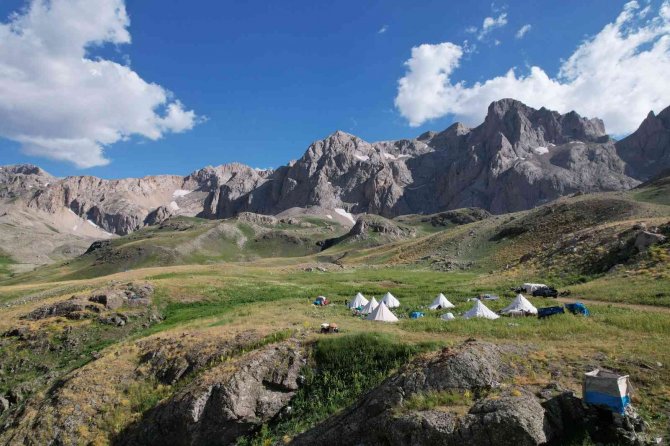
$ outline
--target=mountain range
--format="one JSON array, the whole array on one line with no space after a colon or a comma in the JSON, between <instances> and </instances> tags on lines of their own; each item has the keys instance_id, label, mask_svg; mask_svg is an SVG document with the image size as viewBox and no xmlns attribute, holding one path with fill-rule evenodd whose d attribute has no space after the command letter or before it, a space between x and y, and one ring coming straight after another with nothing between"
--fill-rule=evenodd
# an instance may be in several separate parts
<instances>
[{"instance_id":1,"label":"mountain range","mask_svg":"<svg viewBox=\"0 0 670 446\"><path fill-rule=\"evenodd\" d=\"M413 139L369 143L353 135L340 131L310 145L302 157L276 169L260 170L236 163L204 168L187 176L165 175L113 180L84 176L57 178L33 165L0 166L0 242L22 262L40 264L83 252L92 240L127 234L178 215L215 219L229 218L244 212L273 215L304 213L318 214L346 224L354 224L354 214L377 214L388 218L409 214L427 214L465 207L478 207L497 214L529 209L568 194L630 189L670 168L670 106L657 115L651 112L634 133L619 141L607 136L603 120L583 118L575 112L563 114L543 108L533 109L511 98L491 103L483 123L472 129L458 122L441 132L427 132Z\"/></svg>"}]
</instances>

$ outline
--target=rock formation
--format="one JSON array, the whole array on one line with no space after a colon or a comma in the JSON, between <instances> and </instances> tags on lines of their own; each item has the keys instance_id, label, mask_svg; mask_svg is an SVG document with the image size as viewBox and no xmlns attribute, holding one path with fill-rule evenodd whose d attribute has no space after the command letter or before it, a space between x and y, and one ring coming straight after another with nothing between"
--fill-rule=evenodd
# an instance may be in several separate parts
<instances>
[{"instance_id":1,"label":"rock formation","mask_svg":"<svg viewBox=\"0 0 670 446\"><path fill-rule=\"evenodd\" d=\"M609 444L642 444L641 431L644 427L632 410L625 416L613 415L607 410L586 406L570 392L562 390L555 385L536 390L529 386L510 385L514 375L512 365L505 360L503 348L488 343L467 342L458 347L444 350L437 355L413 361L350 407L294 439L291 444L297 446L316 444L344 446L384 445L395 446L445 445L510 446L534 446L544 444L562 444L581 430L588 431L594 441ZM452 402L439 407L412 408L412 398L426 394L436 395L449 392Z\"/></svg>"},{"instance_id":2,"label":"rock formation","mask_svg":"<svg viewBox=\"0 0 670 446\"><path fill-rule=\"evenodd\" d=\"M369 143L355 136L339 131L311 145L300 159L273 170L258 170L237 163L201 169L185 177L166 175L135 179L105 180L87 176L57 179L35 166L25 165L0 168L0 211L10 214L37 212L59 222L67 212L88 225L48 223L53 227L77 235L82 226L98 235L106 233L124 235L144 226L160 223L173 216L182 215L210 218L229 218L244 212L273 215L299 208L323 209L334 215L377 214L388 218L406 214L430 214L458 208L477 207L496 214L527 209L568 194L629 189L670 166L670 108L655 116L652 112L636 132L618 143L607 137L602 120L584 118L573 112L562 115L544 108L536 110L509 98L490 104L485 122L472 129L458 123L441 132L427 132L415 139Z\"/></svg>"},{"instance_id":3,"label":"rock formation","mask_svg":"<svg viewBox=\"0 0 670 446\"><path fill-rule=\"evenodd\" d=\"M670 106L656 116L652 111L633 134L616 143L617 154L626 162L626 173L630 176L645 181L651 179L659 173L670 169Z\"/></svg>"}]
</instances>

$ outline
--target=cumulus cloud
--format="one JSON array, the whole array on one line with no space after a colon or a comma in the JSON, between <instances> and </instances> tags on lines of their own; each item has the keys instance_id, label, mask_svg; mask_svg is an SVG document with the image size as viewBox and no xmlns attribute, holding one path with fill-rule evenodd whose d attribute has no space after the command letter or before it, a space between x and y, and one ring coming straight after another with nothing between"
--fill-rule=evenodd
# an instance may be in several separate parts
<instances>
[{"instance_id":1,"label":"cumulus cloud","mask_svg":"<svg viewBox=\"0 0 670 446\"><path fill-rule=\"evenodd\" d=\"M515 35L516 39L521 39L531 30L532 26L529 24L525 24L517 31Z\"/></svg>"},{"instance_id":2,"label":"cumulus cloud","mask_svg":"<svg viewBox=\"0 0 670 446\"><path fill-rule=\"evenodd\" d=\"M563 112L574 110L586 116L597 116L603 118L610 132L616 135L624 135L634 130L650 110L659 110L670 105L670 89L666 83L670 70L670 1L666 0L652 12L641 8L636 1L629 2L614 22L607 24L599 33L583 42L561 66L557 77L550 77L541 67L533 66L527 75L518 75L513 67L506 74L470 85L452 79L454 71L458 68L463 54L463 47L449 42L432 45L422 45L412 49L411 58L406 62L407 72L399 81L395 105L412 126L417 126L431 119L450 115L469 124L481 123L490 102L507 97L515 98L535 107L543 106Z\"/></svg>"},{"instance_id":3,"label":"cumulus cloud","mask_svg":"<svg viewBox=\"0 0 670 446\"><path fill-rule=\"evenodd\" d=\"M486 17L483 21L481 28L473 26L467 28L466 32L473 34L477 34L477 39L481 41L485 39L492 31L498 28L504 27L507 23L507 13L503 12L496 17Z\"/></svg>"},{"instance_id":4,"label":"cumulus cloud","mask_svg":"<svg viewBox=\"0 0 670 446\"><path fill-rule=\"evenodd\" d=\"M123 0L31 0L23 12L11 15L7 23L0 23L0 136L20 143L25 153L73 163L82 168L103 165L109 162L103 153L107 146L136 135L155 140L170 132L181 132L191 129L198 119L193 111L188 110L166 90L157 84L147 82L129 67L113 61L91 57L88 50L106 44L130 44L131 38L128 29L130 23Z\"/></svg>"}]
</instances>

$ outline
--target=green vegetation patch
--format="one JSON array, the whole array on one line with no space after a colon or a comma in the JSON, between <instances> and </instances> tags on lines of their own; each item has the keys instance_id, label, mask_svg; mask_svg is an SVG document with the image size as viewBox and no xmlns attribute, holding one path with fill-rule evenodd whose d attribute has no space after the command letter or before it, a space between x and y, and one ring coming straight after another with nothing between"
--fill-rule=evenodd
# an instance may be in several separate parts
<instances>
[{"instance_id":1,"label":"green vegetation patch","mask_svg":"<svg viewBox=\"0 0 670 446\"><path fill-rule=\"evenodd\" d=\"M0 279L10 276L12 272L9 266L14 263L9 255L0 250Z\"/></svg>"},{"instance_id":2,"label":"green vegetation patch","mask_svg":"<svg viewBox=\"0 0 670 446\"><path fill-rule=\"evenodd\" d=\"M274 425L266 426L254 437L240 440L237 445L260 445L271 444L286 436L290 437L302 432L351 404L362 395L380 384L391 372L407 362L416 354L438 348L438 344L428 343L411 345L400 342L393 336L371 332L361 334L337 336L321 339L314 345L308 365L304 368L305 382L291 402L292 411L289 417Z\"/></svg>"}]
</instances>

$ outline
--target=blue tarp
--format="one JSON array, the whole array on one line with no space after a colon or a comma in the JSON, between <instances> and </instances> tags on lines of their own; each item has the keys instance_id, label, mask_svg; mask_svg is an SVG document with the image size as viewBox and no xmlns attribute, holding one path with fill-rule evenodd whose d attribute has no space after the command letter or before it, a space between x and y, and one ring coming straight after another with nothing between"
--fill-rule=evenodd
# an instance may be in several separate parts
<instances>
[{"instance_id":1,"label":"blue tarp","mask_svg":"<svg viewBox=\"0 0 670 446\"><path fill-rule=\"evenodd\" d=\"M589 310L587 308L584 304L580 302L576 302L576 303L569 304L565 304L566 309L572 313L573 314L581 314L585 316L589 316L590 314Z\"/></svg>"},{"instance_id":2,"label":"blue tarp","mask_svg":"<svg viewBox=\"0 0 670 446\"><path fill-rule=\"evenodd\" d=\"M417 319L423 317L424 317L424 313L416 311L410 314L410 318L413 319Z\"/></svg>"},{"instance_id":3,"label":"blue tarp","mask_svg":"<svg viewBox=\"0 0 670 446\"><path fill-rule=\"evenodd\" d=\"M611 408L612 410L623 414L627 405L630 404L630 397L628 396L619 397L605 394L599 392L587 391L584 395L584 402L589 403L587 404L603 405Z\"/></svg>"}]
</instances>

